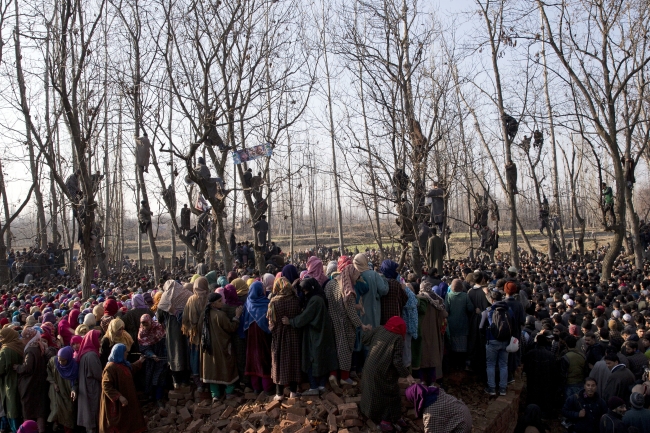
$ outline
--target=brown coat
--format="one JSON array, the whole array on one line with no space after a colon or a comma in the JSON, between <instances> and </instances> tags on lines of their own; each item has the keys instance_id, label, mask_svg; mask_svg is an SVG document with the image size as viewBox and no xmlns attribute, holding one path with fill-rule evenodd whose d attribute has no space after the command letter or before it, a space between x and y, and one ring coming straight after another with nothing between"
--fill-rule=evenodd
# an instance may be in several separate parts
<instances>
[{"instance_id":1,"label":"brown coat","mask_svg":"<svg viewBox=\"0 0 650 433\"><path fill-rule=\"evenodd\" d=\"M239 326L239 320L230 320L226 312L215 309L210 310L210 332L212 348L212 353L201 352L201 380L206 383L210 383L228 385L232 384L239 380L239 376L237 368L237 361L235 351L232 343L234 334Z\"/></svg>"},{"instance_id":2,"label":"brown coat","mask_svg":"<svg viewBox=\"0 0 650 433\"><path fill-rule=\"evenodd\" d=\"M47 366L46 361L39 346L26 348L24 362L17 370L18 376L18 387L22 404L23 418L29 420L35 420L38 418L47 418L49 414L49 405L48 392L49 384L47 381Z\"/></svg>"},{"instance_id":3,"label":"brown coat","mask_svg":"<svg viewBox=\"0 0 650 433\"><path fill-rule=\"evenodd\" d=\"M137 396L131 371L126 365L109 362L104 369L102 377L102 392L100 401L99 422L99 433L139 433L147 430L146 425ZM119 400L119 396L124 396L128 402L127 406L122 406Z\"/></svg>"},{"instance_id":4,"label":"brown coat","mask_svg":"<svg viewBox=\"0 0 650 433\"><path fill-rule=\"evenodd\" d=\"M448 314L441 301L442 310L438 309L426 299L418 294L419 302L423 302L423 308L427 308L425 314L419 317L421 324L420 328L422 341L421 358L420 368L436 368L436 378L442 378L442 361L444 349L444 336L441 332L443 328L445 320Z\"/></svg>"}]
</instances>

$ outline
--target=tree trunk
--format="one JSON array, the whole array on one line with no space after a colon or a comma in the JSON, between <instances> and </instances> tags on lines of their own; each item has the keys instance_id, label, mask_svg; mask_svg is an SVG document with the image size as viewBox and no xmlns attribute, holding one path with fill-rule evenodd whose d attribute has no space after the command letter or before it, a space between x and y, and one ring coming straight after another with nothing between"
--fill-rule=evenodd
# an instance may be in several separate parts
<instances>
[{"instance_id":1,"label":"tree trunk","mask_svg":"<svg viewBox=\"0 0 650 433\"><path fill-rule=\"evenodd\" d=\"M156 283L160 280L160 260L153 232L153 221L149 226L147 233L150 248L153 261L154 276ZM142 194L142 199L149 205L148 195L144 183L144 179L143 172L141 168L136 166L136 173L138 177L138 182L140 185L140 190ZM141 234L138 232L139 238Z\"/></svg>"},{"instance_id":2,"label":"tree trunk","mask_svg":"<svg viewBox=\"0 0 650 433\"><path fill-rule=\"evenodd\" d=\"M636 269L643 269L643 265L644 259L643 254L644 254L640 236L640 223L638 215L634 210L633 199L633 190L629 188L625 187L625 201L627 208L627 212L629 215L629 224L633 242L633 249L635 257L635 263Z\"/></svg>"}]
</instances>

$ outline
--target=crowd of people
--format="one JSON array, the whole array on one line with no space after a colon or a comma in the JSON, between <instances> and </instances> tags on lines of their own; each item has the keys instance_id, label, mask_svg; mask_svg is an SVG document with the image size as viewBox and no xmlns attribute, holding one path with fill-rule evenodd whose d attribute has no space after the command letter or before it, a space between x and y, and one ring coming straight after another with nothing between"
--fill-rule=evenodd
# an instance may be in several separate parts
<instances>
[{"instance_id":1,"label":"crowd of people","mask_svg":"<svg viewBox=\"0 0 650 433\"><path fill-rule=\"evenodd\" d=\"M210 394L215 402L246 392L265 393L276 400L360 386L360 411L384 432L405 428L399 378L410 384L405 394L423 420L426 432L471 432L472 420L468 406L444 390L444 377L455 370L472 371L471 377L484 384L487 397L506 395L518 368L526 377L527 409L518 422L517 432L546 433L544 421L563 416L565 428L574 432L650 432L650 382L648 378L650 351L650 266L639 270L621 258L611 276L602 280L598 262L548 262L534 257L517 269L501 262L445 261L441 269L425 268L420 276L388 258L374 265L367 252L323 263L317 255L310 255L301 267L286 263L275 275L243 267L226 273L201 267L192 275L176 270L155 283L148 274L133 271L108 281L95 280L90 297L84 298L79 282L69 276L50 276L19 285L6 285L0 291L0 431L43 432L47 431L140 432L147 429L141 405L144 400L163 406L167 389L193 389Z\"/></svg>"}]
</instances>

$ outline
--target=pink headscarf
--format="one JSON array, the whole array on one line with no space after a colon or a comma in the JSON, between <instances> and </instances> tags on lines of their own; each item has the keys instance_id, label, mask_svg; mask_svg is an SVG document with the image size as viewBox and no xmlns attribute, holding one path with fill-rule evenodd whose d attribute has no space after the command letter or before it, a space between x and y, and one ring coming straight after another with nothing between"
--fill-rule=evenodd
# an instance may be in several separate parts
<instances>
[{"instance_id":1,"label":"pink headscarf","mask_svg":"<svg viewBox=\"0 0 650 433\"><path fill-rule=\"evenodd\" d=\"M311 256L307 262L307 275L317 280L321 286L326 282L328 278L324 273L323 264L321 260L316 256Z\"/></svg>"},{"instance_id":2,"label":"pink headscarf","mask_svg":"<svg viewBox=\"0 0 650 433\"><path fill-rule=\"evenodd\" d=\"M75 332L71 328L67 318L63 318L58 324L58 335L62 338L64 346L70 345L70 341Z\"/></svg>"}]
</instances>

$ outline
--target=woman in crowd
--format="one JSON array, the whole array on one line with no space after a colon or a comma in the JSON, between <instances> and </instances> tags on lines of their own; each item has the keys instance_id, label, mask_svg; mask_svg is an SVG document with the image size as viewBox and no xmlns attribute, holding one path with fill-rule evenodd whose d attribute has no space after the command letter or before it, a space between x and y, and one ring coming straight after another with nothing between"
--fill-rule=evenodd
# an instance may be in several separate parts
<instances>
[{"instance_id":1,"label":"woman in crowd","mask_svg":"<svg viewBox=\"0 0 650 433\"><path fill-rule=\"evenodd\" d=\"M141 354L145 357L144 366L145 376L144 380L145 384L145 394L153 399L160 406L162 405L161 400L163 396L165 381L164 373L165 371L167 354L165 340L165 330L162 325L152 319L150 315L146 314L140 317L140 327L137 338Z\"/></svg>"},{"instance_id":2,"label":"woman in crowd","mask_svg":"<svg viewBox=\"0 0 650 433\"><path fill-rule=\"evenodd\" d=\"M169 280L164 284L163 293L156 308L157 321L165 327L168 362L170 367L175 388L179 388L183 384L188 383L189 378L188 374L190 369L189 362L188 344L186 336L183 334L181 329L183 312L188 300L192 293L188 288L189 284L184 286L174 280Z\"/></svg>"},{"instance_id":3,"label":"woman in crowd","mask_svg":"<svg viewBox=\"0 0 650 433\"><path fill-rule=\"evenodd\" d=\"M389 319L386 324L363 333L363 345L370 347L364 370L364 378L372 378L372 380L364 380L362 383L360 408L362 413L379 425L382 431L393 431L393 423L401 422L401 400L398 382L399 377L406 378L411 384L413 380L403 362L404 337L406 333L406 325L403 319L396 316Z\"/></svg>"},{"instance_id":4,"label":"woman in crowd","mask_svg":"<svg viewBox=\"0 0 650 433\"><path fill-rule=\"evenodd\" d=\"M255 393L259 393L263 391L270 392L272 384L271 373L271 333L267 316L269 301L267 297L262 282L256 281L250 287L247 299L244 308L242 320L243 329L246 333L246 343L247 341L245 364L245 374L250 377L252 387Z\"/></svg>"},{"instance_id":5,"label":"woman in crowd","mask_svg":"<svg viewBox=\"0 0 650 433\"><path fill-rule=\"evenodd\" d=\"M73 400L78 400L77 425L85 428L87 433L97 433L99 410L99 405L101 393L102 368L99 353L99 349L100 345L99 340L100 331L96 330L91 330L84 338L80 347L77 360L79 364L78 387L78 391L73 389Z\"/></svg>"},{"instance_id":6,"label":"woman in crowd","mask_svg":"<svg viewBox=\"0 0 650 433\"><path fill-rule=\"evenodd\" d=\"M67 346L59 350L57 357L53 357L48 361L47 370L47 380L50 385L49 389L50 411L47 421L64 427L65 433L72 433L76 423L76 419L74 409L74 404L72 397L73 383L78 382L78 374L79 366L73 356L74 352L71 346Z\"/></svg>"},{"instance_id":7,"label":"woman in crowd","mask_svg":"<svg viewBox=\"0 0 650 433\"><path fill-rule=\"evenodd\" d=\"M248 286L243 281L243 279L235 279L232 283L238 284L239 288L233 284L227 284L223 290L223 309L231 320L234 317L236 309L241 306L246 302L248 295ZM240 381L248 385L249 379L245 378L246 358L246 349L247 345L246 334L241 326L234 335L232 341L236 356L237 369ZM246 287L245 292L242 288L242 282ZM246 292L241 296L238 294Z\"/></svg>"},{"instance_id":8,"label":"woman in crowd","mask_svg":"<svg viewBox=\"0 0 650 433\"><path fill-rule=\"evenodd\" d=\"M15 368L18 374L18 387L21 398L23 419L27 419L37 421L39 432L45 432L45 422L49 413L47 373L46 361L44 357L44 347L41 343L40 333L34 328L25 328L22 333L22 339L25 344L24 355L24 362Z\"/></svg>"},{"instance_id":9,"label":"woman in crowd","mask_svg":"<svg viewBox=\"0 0 650 433\"><path fill-rule=\"evenodd\" d=\"M70 322L68 320L68 316L63 318L59 321L57 325L58 337L61 342L61 346L69 346L70 340L75 334Z\"/></svg>"},{"instance_id":10,"label":"woman in crowd","mask_svg":"<svg viewBox=\"0 0 650 433\"><path fill-rule=\"evenodd\" d=\"M142 365L142 358L131 365L126 359L128 350L124 344L118 343L112 349L106 366L103 372L101 384L102 392L99 413L99 433L139 433L147 430L146 425L137 396L132 373Z\"/></svg>"},{"instance_id":11,"label":"woman in crowd","mask_svg":"<svg viewBox=\"0 0 650 433\"><path fill-rule=\"evenodd\" d=\"M418 320L419 324L418 328L421 341L419 360L420 374L420 378L424 384L432 385L434 381L439 380L443 377L443 373L442 362L444 350L444 334L446 319L448 314L445 308L444 301L435 293L431 289L431 284L428 282L424 282L420 285L421 289L417 296L418 300Z\"/></svg>"},{"instance_id":12,"label":"woman in crowd","mask_svg":"<svg viewBox=\"0 0 650 433\"><path fill-rule=\"evenodd\" d=\"M182 332L187 338L189 345L189 351L191 372L194 383L200 391L204 390L200 381L200 340L202 323L201 321L209 292L209 285L208 280L204 277L198 277L193 284L193 295L189 297L182 316Z\"/></svg>"},{"instance_id":13,"label":"woman in crowd","mask_svg":"<svg viewBox=\"0 0 650 433\"><path fill-rule=\"evenodd\" d=\"M104 311L100 321L100 327L102 332L106 333L108 329L108 326L115 317L117 313L119 308L116 299L107 299L104 303L103 307Z\"/></svg>"},{"instance_id":14,"label":"woman in crowd","mask_svg":"<svg viewBox=\"0 0 650 433\"><path fill-rule=\"evenodd\" d=\"M467 294L463 290L463 282L459 279L454 279L451 284L451 290L446 293L445 305L448 315L447 319L448 323L447 331L449 336L450 347L449 360L451 366L455 369L464 369L469 330L469 316L475 312L475 309Z\"/></svg>"},{"instance_id":15,"label":"woman in crowd","mask_svg":"<svg viewBox=\"0 0 650 433\"><path fill-rule=\"evenodd\" d=\"M360 276L359 271L353 266L350 257L342 256L338 262L338 272L326 285L324 289L330 316L333 324L341 385L357 385L349 376L352 362L352 357L356 336L356 329L363 326L356 309L355 304L356 295L354 287ZM337 370L330 371L329 382L333 388L338 389Z\"/></svg>"},{"instance_id":16,"label":"woman in crowd","mask_svg":"<svg viewBox=\"0 0 650 433\"><path fill-rule=\"evenodd\" d=\"M381 315L380 324L383 325L387 322L387 320L394 316L401 317L403 309L408 300L408 297L403 286L397 279L399 277L398 268L398 263L391 260L384 260L381 265L380 270L381 274L388 280L388 292L385 296L381 297Z\"/></svg>"},{"instance_id":17,"label":"woman in crowd","mask_svg":"<svg viewBox=\"0 0 650 433\"><path fill-rule=\"evenodd\" d=\"M214 401L218 401L222 394L222 386L225 386L225 394L227 399L233 398L235 383L239 380L232 342L233 335L239 326L239 319L243 310L242 306L238 307L232 320L228 316L222 309L223 300L220 294L211 293L208 297L206 306L202 317L201 350L202 354L201 363L202 367L201 374L202 381L210 386L210 391Z\"/></svg>"},{"instance_id":18,"label":"woman in crowd","mask_svg":"<svg viewBox=\"0 0 650 433\"><path fill-rule=\"evenodd\" d=\"M271 351L271 376L276 386L275 400L282 400L285 386L289 386L291 398L297 396L297 384L301 382L300 363L301 344L299 331L282 322L283 316L292 319L300 313L300 302L290 282L285 277L281 277L275 281L273 289L273 296L268 307L267 316L272 334Z\"/></svg>"},{"instance_id":19,"label":"woman in crowd","mask_svg":"<svg viewBox=\"0 0 650 433\"><path fill-rule=\"evenodd\" d=\"M290 325L295 328L302 330L302 371L306 373L310 384L310 389L302 395L317 395L325 389L325 383L328 373L338 369L338 363L336 355L336 346L333 333L333 327L327 307L327 301L321 285L316 279L311 277L305 279L301 282L300 287L304 294L305 309L298 315L291 319L284 315L282 321L284 325Z\"/></svg>"},{"instance_id":20,"label":"woman in crowd","mask_svg":"<svg viewBox=\"0 0 650 433\"><path fill-rule=\"evenodd\" d=\"M4 430L11 429L14 433L18 429L22 415L22 406L18 386L18 375L15 366L23 365L24 355L24 343L20 340L18 332L10 327L4 327L0 332L0 342L2 345L0 351L0 399L2 406L4 417L0 425L0 429Z\"/></svg>"},{"instance_id":21,"label":"woman in crowd","mask_svg":"<svg viewBox=\"0 0 650 433\"><path fill-rule=\"evenodd\" d=\"M100 352L100 358L102 365L106 365L111 352L114 345L119 344L124 344L127 348L128 352L133 344L133 338L125 330L124 322L120 318L116 318L111 321L105 334L101 341Z\"/></svg>"},{"instance_id":22,"label":"woman in crowd","mask_svg":"<svg viewBox=\"0 0 650 433\"><path fill-rule=\"evenodd\" d=\"M132 347L128 350L131 353L140 352L137 340L137 336L140 328L140 320L142 316L146 314L151 315L152 313L142 294L135 294L132 298L132 308L124 314L121 318L124 323L125 328L125 332L129 334L133 343Z\"/></svg>"}]
</instances>

